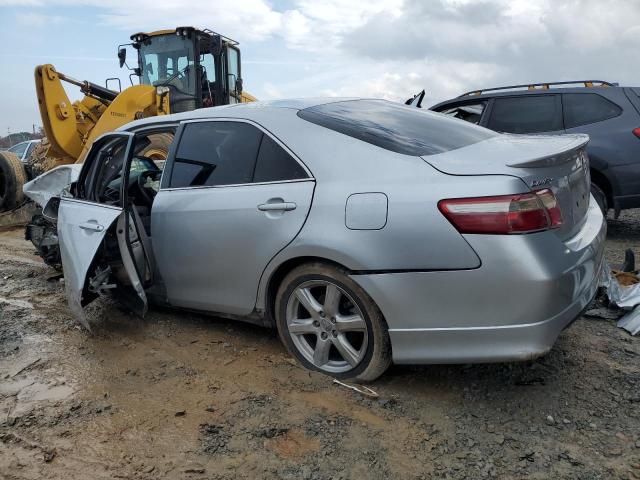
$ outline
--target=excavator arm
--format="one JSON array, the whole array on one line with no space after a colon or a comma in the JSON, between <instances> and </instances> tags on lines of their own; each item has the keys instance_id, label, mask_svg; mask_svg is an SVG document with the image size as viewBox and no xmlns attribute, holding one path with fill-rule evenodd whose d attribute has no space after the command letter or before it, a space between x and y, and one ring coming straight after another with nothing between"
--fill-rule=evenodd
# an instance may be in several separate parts
<instances>
[{"instance_id":1,"label":"excavator arm","mask_svg":"<svg viewBox=\"0 0 640 480\"><path fill-rule=\"evenodd\" d=\"M119 93L89 82L76 80L55 70L53 65L47 64L36 67L35 74L36 92L44 130L49 143L49 148L46 157L47 165L37 166L36 170L45 171L58 165L83 162L94 139L102 134L113 130L133 120L170 113L168 90L148 85L138 85L130 87ZM63 86L62 81L78 86L85 95L83 99L75 102L70 101Z\"/></svg>"}]
</instances>

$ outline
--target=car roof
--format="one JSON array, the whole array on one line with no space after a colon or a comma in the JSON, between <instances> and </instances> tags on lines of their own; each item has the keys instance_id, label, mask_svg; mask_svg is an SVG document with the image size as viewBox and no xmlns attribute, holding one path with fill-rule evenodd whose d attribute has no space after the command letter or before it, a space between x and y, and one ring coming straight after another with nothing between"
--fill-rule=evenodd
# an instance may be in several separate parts
<instances>
[{"instance_id":1,"label":"car roof","mask_svg":"<svg viewBox=\"0 0 640 480\"><path fill-rule=\"evenodd\" d=\"M240 117L257 109L263 110L291 109L296 111L320 105L345 101L362 100L366 98L352 97L315 97L311 98L299 98L264 101L252 102L204 108L191 111L153 117L148 118L131 122L117 129L118 131L135 129L147 125L211 118L218 117Z\"/></svg>"},{"instance_id":2,"label":"car roof","mask_svg":"<svg viewBox=\"0 0 640 480\"><path fill-rule=\"evenodd\" d=\"M526 89L495 90L487 89L487 93L473 94L464 94L454 98L449 99L434 105L428 108L433 109L454 103L468 102L473 103L479 100L487 100L492 98L514 96L537 95L565 94L568 93L589 94L594 93L598 94L616 92L628 87L615 85L611 86L599 86L585 87L581 86Z\"/></svg>"}]
</instances>

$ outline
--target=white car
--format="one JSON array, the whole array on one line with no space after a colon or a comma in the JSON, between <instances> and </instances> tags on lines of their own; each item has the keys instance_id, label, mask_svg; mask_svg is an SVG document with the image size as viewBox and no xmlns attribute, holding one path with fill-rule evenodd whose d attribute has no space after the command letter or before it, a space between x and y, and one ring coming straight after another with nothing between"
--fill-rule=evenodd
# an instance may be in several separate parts
<instances>
[{"instance_id":1,"label":"white car","mask_svg":"<svg viewBox=\"0 0 640 480\"><path fill-rule=\"evenodd\" d=\"M41 140L32 140L21 142L11 147L7 150L17 155L22 162L26 163L37 144L39 144Z\"/></svg>"}]
</instances>

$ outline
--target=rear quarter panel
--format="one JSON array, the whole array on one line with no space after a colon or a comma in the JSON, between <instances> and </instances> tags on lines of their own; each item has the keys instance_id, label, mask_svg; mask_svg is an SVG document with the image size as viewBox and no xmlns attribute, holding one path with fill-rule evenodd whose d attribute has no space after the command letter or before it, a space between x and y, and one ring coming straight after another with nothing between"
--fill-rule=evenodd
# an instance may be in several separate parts
<instances>
[{"instance_id":1,"label":"rear quarter panel","mask_svg":"<svg viewBox=\"0 0 640 480\"><path fill-rule=\"evenodd\" d=\"M479 267L481 260L467 242L444 217L437 208L438 200L445 198L516 193L528 190L526 185L517 178L505 176L468 177L447 175L439 172L418 157L397 154L302 120L293 113L286 112L275 119L265 119L265 126L293 150L309 167L317 181L312 207L304 227L294 241L272 260L264 273L259 295L258 308L263 305L266 284L277 267L289 259L300 257L319 257L336 262L353 271L417 271L471 269ZM388 197L388 216L386 226L376 230L356 230L347 228L345 221L345 206L349 195L368 192L382 192Z\"/></svg>"}]
</instances>

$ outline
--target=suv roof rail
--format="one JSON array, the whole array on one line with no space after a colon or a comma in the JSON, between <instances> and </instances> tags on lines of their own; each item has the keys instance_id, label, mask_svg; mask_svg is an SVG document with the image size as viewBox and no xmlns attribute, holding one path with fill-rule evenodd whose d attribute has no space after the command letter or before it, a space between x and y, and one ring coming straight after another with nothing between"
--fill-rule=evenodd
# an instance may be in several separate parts
<instances>
[{"instance_id":1,"label":"suv roof rail","mask_svg":"<svg viewBox=\"0 0 640 480\"><path fill-rule=\"evenodd\" d=\"M575 81L550 82L531 84L525 84L497 87L471 91L464 93L457 98L459 98L467 96L478 95L493 91L498 91L525 88L529 90L533 90L540 89L545 90L550 89L551 86L582 84L584 88L597 87L610 87L617 86L620 84L599 80L577 80Z\"/></svg>"}]
</instances>

